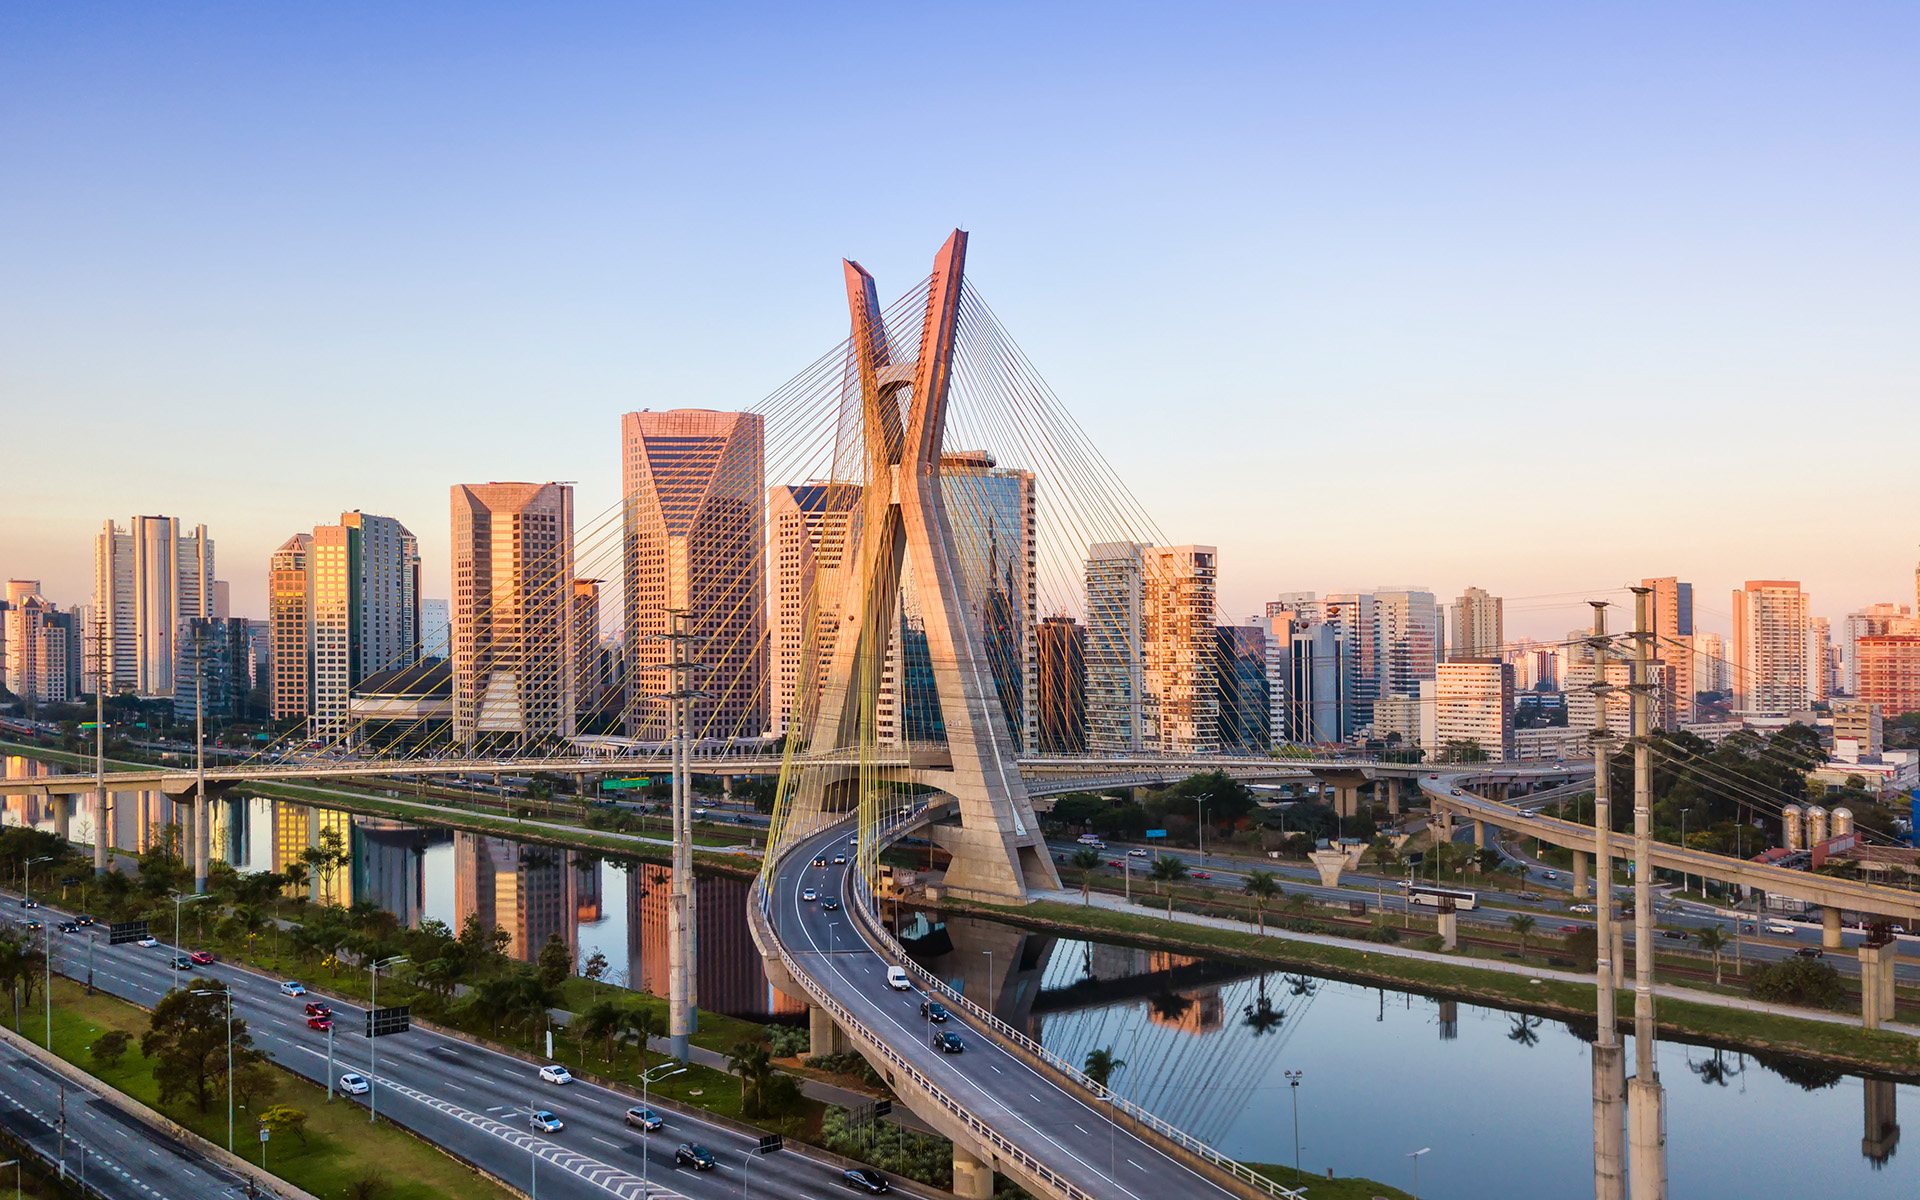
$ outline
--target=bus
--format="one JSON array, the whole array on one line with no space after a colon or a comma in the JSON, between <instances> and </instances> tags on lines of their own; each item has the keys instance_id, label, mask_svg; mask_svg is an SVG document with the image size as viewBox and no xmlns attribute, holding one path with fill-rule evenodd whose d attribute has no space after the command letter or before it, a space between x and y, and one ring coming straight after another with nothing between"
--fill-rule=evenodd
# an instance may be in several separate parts
<instances>
[{"instance_id":1,"label":"bus","mask_svg":"<svg viewBox=\"0 0 1920 1200\"><path fill-rule=\"evenodd\" d=\"M1403 892L1407 893L1412 903L1438 908L1443 898L1451 898L1457 912L1475 909L1477 902L1476 893L1467 890L1448 888L1422 883L1402 881L1399 886Z\"/></svg>"}]
</instances>

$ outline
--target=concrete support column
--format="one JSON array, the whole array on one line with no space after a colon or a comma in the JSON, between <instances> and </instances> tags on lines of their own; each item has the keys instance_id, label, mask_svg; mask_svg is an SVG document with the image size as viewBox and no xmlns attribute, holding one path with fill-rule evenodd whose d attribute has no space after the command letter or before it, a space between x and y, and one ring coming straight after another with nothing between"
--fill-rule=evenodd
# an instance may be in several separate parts
<instances>
[{"instance_id":1,"label":"concrete support column","mask_svg":"<svg viewBox=\"0 0 1920 1200\"><path fill-rule=\"evenodd\" d=\"M1572 852L1573 895L1577 900L1584 900L1588 893L1588 857L1586 853L1578 850Z\"/></svg>"},{"instance_id":2,"label":"concrete support column","mask_svg":"<svg viewBox=\"0 0 1920 1200\"><path fill-rule=\"evenodd\" d=\"M1476 848L1484 849L1487 844L1485 821L1476 820L1472 823Z\"/></svg>"},{"instance_id":3,"label":"concrete support column","mask_svg":"<svg viewBox=\"0 0 1920 1200\"><path fill-rule=\"evenodd\" d=\"M1829 905L1823 909L1823 925L1822 944L1824 948L1830 950L1842 948L1840 910Z\"/></svg>"},{"instance_id":4,"label":"concrete support column","mask_svg":"<svg viewBox=\"0 0 1920 1200\"><path fill-rule=\"evenodd\" d=\"M827 1011L817 1006L808 1007L810 1044L809 1056L826 1056L848 1052L848 1044L845 1036Z\"/></svg>"},{"instance_id":5,"label":"concrete support column","mask_svg":"<svg viewBox=\"0 0 1920 1200\"><path fill-rule=\"evenodd\" d=\"M96 875L105 874L108 868L108 850L111 839L109 824L108 795L104 789L98 789L93 794L93 830L94 868Z\"/></svg>"},{"instance_id":6,"label":"concrete support column","mask_svg":"<svg viewBox=\"0 0 1920 1200\"><path fill-rule=\"evenodd\" d=\"M1348 865L1348 858L1344 851L1330 849L1313 851L1309 857L1320 876L1322 886L1330 888L1338 886L1341 875Z\"/></svg>"},{"instance_id":7,"label":"concrete support column","mask_svg":"<svg viewBox=\"0 0 1920 1200\"><path fill-rule=\"evenodd\" d=\"M1624 1048L1616 1044L1609 1046L1595 1045L1592 1049L1595 1174L1595 1200L1627 1200L1626 1155L1626 1084L1624 1074Z\"/></svg>"},{"instance_id":8,"label":"concrete support column","mask_svg":"<svg viewBox=\"0 0 1920 1200\"><path fill-rule=\"evenodd\" d=\"M1668 1176L1665 1145L1664 1090L1657 1078L1644 1079L1636 1075L1628 1084L1629 1171L1632 1197L1636 1200L1666 1200L1668 1193Z\"/></svg>"},{"instance_id":9,"label":"concrete support column","mask_svg":"<svg viewBox=\"0 0 1920 1200\"><path fill-rule=\"evenodd\" d=\"M1863 1029L1877 1029L1893 1015L1882 1007L1886 991L1884 976L1891 974L1883 960L1883 951L1889 947L1863 945L1857 950L1861 979L1861 1015Z\"/></svg>"},{"instance_id":10,"label":"concrete support column","mask_svg":"<svg viewBox=\"0 0 1920 1200\"><path fill-rule=\"evenodd\" d=\"M70 795L60 794L52 797L54 832L63 842L69 838L72 799Z\"/></svg>"},{"instance_id":11,"label":"concrete support column","mask_svg":"<svg viewBox=\"0 0 1920 1200\"><path fill-rule=\"evenodd\" d=\"M952 1152L953 1193L964 1200L991 1200L994 1195L994 1172L991 1165L974 1156L955 1141Z\"/></svg>"},{"instance_id":12,"label":"concrete support column","mask_svg":"<svg viewBox=\"0 0 1920 1200\"><path fill-rule=\"evenodd\" d=\"M1438 917L1438 931L1443 940L1443 949L1447 951L1453 951L1457 949L1457 913L1450 911L1442 911Z\"/></svg>"},{"instance_id":13,"label":"concrete support column","mask_svg":"<svg viewBox=\"0 0 1920 1200\"><path fill-rule=\"evenodd\" d=\"M1403 780L1397 777L1389 777L1383 781L1387 790L1387 802L1389 815L1397 817L1401 811Z\"/></svg>"},{"instance_id":14,"label":"concrete support column","mask_svg":"<svg viewBox=\"0 0 1920 1200\"><path fill-rule=\"evenodd\" d=\"M1627 967L1625 955L1624 932L1625 922L1617 919L1612 923L1612 942L1613 983L1617 989L1625 986ZM1607 896L1602 902L1611 903L1611 897Z\"/></svg>"},{"instance_id":15,"label":"concrete support column","mask_svg":"<svg viewBox=\"0 0 1920 1200\"><path fill-rule=\"evenodd\" d=\"M1344 817L1351 818L1357 816L1359 805L1359 787L1355 785L1339 786L1336 793L1339 814Z\"/></svg>"}]
</instances>

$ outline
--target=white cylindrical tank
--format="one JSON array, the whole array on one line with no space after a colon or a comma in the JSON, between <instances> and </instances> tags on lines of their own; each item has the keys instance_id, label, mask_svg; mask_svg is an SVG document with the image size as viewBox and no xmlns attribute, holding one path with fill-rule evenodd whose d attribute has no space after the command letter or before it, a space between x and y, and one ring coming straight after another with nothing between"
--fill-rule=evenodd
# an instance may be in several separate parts
<instances>
[{"instance_id":1,"label":"white cylindrical tank","mask_svg":"<svg viewBox=\"0 0 1920 1200\"><path fill-rule=\"evenodd\" d=\"M1790 851L1797 851L1806 848L1803 810L1799 805L1789 804L1782 808L1784 847Z\"/></svg>"},{"instance_id":2,"label":"white cylindrical tank","mask_svg":"<svg viewBox=\"0 0 1920 1200\"><path fill-rule=\"evenodd\" d=\"M1805 810L1807 847L1812 847L1828 840L1828 812L1823 806L1813 805Z\"/></svg>"},{"instance_id":3,"label":"white cylindrical tank","mask_svg":"<svg viewBox=\"0 0 1920 1200\"><path fill-rule=\"evenodd\" d=\"M1853 832L1854 826L1854 815L1848 807L1838 806L1831 810L1831 832L1833 837L1841 837Z\"/></svg>"}]
</instances>

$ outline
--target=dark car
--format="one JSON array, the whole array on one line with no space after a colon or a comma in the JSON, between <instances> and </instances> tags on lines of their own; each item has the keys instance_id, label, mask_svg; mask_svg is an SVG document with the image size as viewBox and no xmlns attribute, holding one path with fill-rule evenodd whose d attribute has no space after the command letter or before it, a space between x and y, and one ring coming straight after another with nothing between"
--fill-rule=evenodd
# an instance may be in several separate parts
<instances>
[{"instance_id":1,"label":"dark car","mask_svg":"<svg viewBox=\"0 0 1920 1200\"><path fill-rule=\"evenodd\" d=\"M1660 931L1661 936L1669 939L1678 940L1689 940L1690 934L1683 930L1671 929L1665 929Z\"/></svg>"},{"instance_id":2,"label":"dark car","mask_svg":"<svg viewBox=\"0 0 1920 1200\"><path fill-rule=\"evenodd\" d=\"M77 918L77 924L83 927L89 927L95 925L97 921L92 917L84 914Z\"/></svg>"},{"instance_id":3,"label":"dark car","mask_svg":"<svg viewBox=\"0 0 1920 1200\"><path fill-rule=\"evenodd\" d=\"M21 907L28 909L36 909L40 907L40 902L29 898L21 901Z\"/></svg>"},{"instance_id":4,"label":"dark car","mask_svg":"<svg viewBox=\"0 0 1920 1200\"><path fill-rule=\"evenodd\" d=\"M1824 953L1822 948L1808 946L1810 947L1803 947L1795 951L1796 956L1809 959L1818 959L1822 958Z\"/></svg>"},{"instance_id":5,"label":"dark car","mask_svg":"<svg viewBox=\"0 0 1920 1200\"><path fill-rule=\"evenodd\" d=\"M965 1048L964 1043L958 1034L952 1031L935 1031L930 1038L930 1044L944 1053L955 1054L963 1052Z\"/></svg>"},{"instance_id":6,"label":"dark car","mask_svg":"<svg viewBox=\"0 0 1920 1200\"><path fill-rule=\"evenodd\" d=\"M921 1001L920 1008L921 1014L929 1020L938 1023L948 1021L949 1013L939 1001L929 999Z\"/></svg>"},{"instance_id":7,"label":"dark car","mask_svg":"<svg viewBox=\"0 0 1920 1200\"><path fill-rule=\"evenodd\" d=\"M816 868L823 868L827 866L827 861L825 857L816 857L812 862L812 866Z\"/></svg>"},{"instance_id":8,"label":"dark car","mask_svg":"<svg viewBox=\"0 0 1920 1200\"><path fill-rule=\"evenodd\" d=\"M42 927L42 923L38 919L25 921L22 927L29 931L39 931Z\"/></svg>"},{"instance_id":9,"label":"dark car","mask_svg":"<svg viewBox=\"0 0 1920 1200\"><path fill-rule=\"evenodd\" d=\"M58 928L61 933L77 933L81 927L79 923L75 921L67 921L59 924Z\"/></svg>"},{"instance_id":10,"label":"dark car","mask_svg":"<svg viewBox=\"0 0 1920 1200\"><path fill-rule=\"evenodd\" d=\"M867 1168L856 1168L843 1171L843 1181L850 1187L871 1194L880 1194L890 1192L891 1186L884 1176L877 1171Z\"/></svg>"},{"instance_id":11,"label":"dark car","mask_svg":"<svg viewBox=\"0 0 1920 1200\"><path fill-rule=\"evenodd\" d=\"M180 955L176 955L172 957L170 965L173 970L178 971L191 971L194 965L188 957Z\"/></svg>"},{"instance_id":12,"label":"dark car","mask_svg":"<svg viewBox=\"0 0 1920 1200\"><path fill-rule=\"evenodd\" d=\"M840 907L840 903L837 897L833 896L823 896L821 900L821 909L828 911L837 911Z\"/></svg>"},{"instance_id":13,"label":"dark car","mask_svg":"<svg viewBox=\"0 0 1920 1200\"><path fill-rule=\"evenodd\" d=\"M682 1143L675 1149L675 1168L684 1165L688 1166L697 1171L713 1170L717 1164L714 1155L702 1145Z\"/></svg>"},{"instance_id":14,"label":"dark car","mask_svg":"<svg viewBox=\"0 0 1920 1200\"><path fill-rule=\"evenodd\" d=\"M305 1006L305 1014L310 1018L322 1018L332 1016L332 1011L329 1005L323 1002L308 1002Z\"/></svg>"}]
</instances>

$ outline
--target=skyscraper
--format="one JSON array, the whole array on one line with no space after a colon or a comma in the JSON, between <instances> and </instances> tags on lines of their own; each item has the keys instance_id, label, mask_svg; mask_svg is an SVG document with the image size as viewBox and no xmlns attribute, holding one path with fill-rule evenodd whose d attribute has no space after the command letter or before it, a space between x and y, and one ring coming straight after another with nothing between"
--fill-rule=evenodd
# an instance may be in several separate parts
<instances>
[{"instance_id":1,"label":"skyscraper","mask_svg":"<svg viewBox=\"0 0 1920 1200\"><path fill-rule=\"evenodd\" d=\"M129 531L122 532L109 520L96 540L93 616L104 624L110 691L157 697L173 696L179 626L185 619L213 617L215 548L203 524L184 537L175 518L160 516L133 517Z\"/></svg>"},{"instance_id":2,"label":"skyscraper","mask_svg":"<svg viewBox=\"0 0 1920 1200\"><path fill-rule=\"evenodd\" d=\"M599 714L605 695L605 677L602 669L601 650L600 580L580 578L572 581L571 624L574 710L577 728L592 714Z\"/></svg>"},{"instance_id":3,"label":"skyscraper","mask_svg":"<svg viewBox=\"0 0 1920 1200\"><path fill-rule=\"evenodd\" d=\"M998 467L992 455L984 450L947 452L941 456L941 491L966 587L966 602L982 634L987 663L1017 752L1032 748L1038 735L1035 705L1036 672L1033 637L1036 609L1035 535L1035 476L1029 471Z\"/></svg>"},{"instance_id":4,"label":"skyscraper","mask_svg":"<svg viewBox=\"0 0 1920 1200\"><path fill-rule=\"evenodd\" d=\"M1808 656L1807 671L1810 700L1815 703L1825 703L1831 699L1837 664L1833 653L1830 625L1828 618L1815 616L1808 619Z\"/></svg>"},{"instance_id":5,"label":"skyscraper","mask_svg":"<svg viewBox=\"0 0 1920 1200\"><path fill-rule=\"evenodd\" d=\"M1149 703L1143 679L1143 546L1128 541L1091 544L1085 568L1087 625L1085 646L1087 743L1090 753L1123 754L1140 751L1145 745Z\"/></svg>"},{"instance_id":6,"label":"skyscraper","mask_svg":"<svg viewBox=\"0 0 1920 1200\"><path fill-rule=\"evenodd\" d=\"M1920 632L1920 623L1913 620L1907 605L1889 603L1877 603L1848 614L1842 620L1839 641L1841 660L1840 690L1850 696L1858 696L1859 682L1857 643L1860 638L1895 633Z\"/></svg>"},{"instance_id":7,"label":"skyscraper","mask_svg":"<svg viewBox=\"0 0 1920 1200\"><path fill-rule=\"evenodd\" d=\"M1215 629L1217 550L1210 546L1188 545L1150 548L1144 552L1142 607L1144 622L1142 677L1146 691L1153 696L1155 721L1147 748L1164 754L1213 753L1220 749L1220 700Z\"/></svg>"},{"instance_id":8,"label":"skyscraper","mask_svg":"<svg viewBox=\"0 0 1920 1200\"><path fill-rule=\"evenodd\" d=\"M1346 690L1353 678L1343 627L1331 621L1302 621L1292 624L1287 662L1283 732L1284 740L1299 745L1332 744L1345 741L1351 730L1348 725L1353 709ZM1276 619L1276 636L1281 625Z\"/></svg>"},{"instance_id":9,"label":"skyscraper","mask_svg":"<svg viewBox=\"0 0 1920 1200\"><path fill-rule=\"evenodd\" d=\"M1320 602L1314 618L1332 625L1344 650L1347 676L1344 687L1343 724L1350 733L1372 724L1375 697L1394 693L1395 689L1383 686L1381 671L1383 646L1376 617L1376 596L1371 593L1330 593Z\"/></svg>"},{"instance_id":10,"label":"skyscraper","mask_svg":"<svg viewBox=\"0 0 1920 1200\"><path fill-rule=\"evenodd\" d=\"M1512 758L1514 700L1513 667L1499 658L1468 659L1455 657L1437 666L1433 690L1435 698L1435 745L1429 748L1435 755L1444 755L1451 747L1470 742L1490 759L1502 760Z\"/></svg>"},{"instance_id":11,"label":"skyscraper","mask_svg":"<svg viewBox=\"0 0 1920 1200\"><path fill-rule=\"evenodd\" d=\"M1504 647L1503 600L1477 587L1468 587L1457 599L1452 609L1453 629L1447 655L1451 658L1484 659L1502 657Z\"/></svg>"},{"instance_id":12,"label":"skyscraper","mask_svg":"<svg viewBox=\"0 0 1920 1200\"><path fill-rule=\"evenodd\" d=\"M308 534L295 534L282 543L270 557L268 587L271 658L272 716L277 720L298 719L312 714L312 602L309 587L309 558L313 538Z\"/></svg>"},{"instance_id":13,"label":"skyscraper","mask_svg":"<svg viewBox=\"0 0 1920 1200\"><path fill-rule=\"evenodd\" d=\"M1859 700L1879 705L1884 716L1890 718L1920 710L1920 634L1887 634L1861 638L1858 644Z\"/></svg>"},{"instance_id":14,"label":"skyscraper","mask_svg":"<svg viewBox=\"0 0 1920 1200\"><path fill-rule=\"evenodd\" d=\"M521 743L574 733L569 614L573 577L573 493L570 484L492 483L452 487L454 738L468 747L497 738Z\"/></svg>"},{"instance_id":15,"label":"skyscraper","mask_svg":"<svg viewBox=\"0 0 1920 1200\"><path fill-rule=\"evenodd\" d=\"M78 697L73 690L74 658L84 652L84 629L75 629L71 614L64 614L39 594L39 581L10 580L7 584L0 644L4 644L4 672L0 674L7 688L23 699L33 703L64 703Z\"/></svg>"},{"instance_id":16,"label":"skyscraper","mask_svg":"<svg viewBox=\"0 0 1920 1200\"><path fill-rule=\"evenodd\" d=\"M1432 593L1421 589L1379 589L1372 593L1373 635L1377 688L1374 695L1418 695L1420 682L1434 680L1441 638L1439 609Z\"/></svg>"},{"instance_id":17,"label":"skyscraper","mask_svg":"<svg viewBox=\"0 0 1920 1200\"><path fill-rule=\"evenodd\" d=\"M1692 584L1673 577L1643 578L1640 585L1652 589L1650 623L1656 637L1650 649L1656 665L1654 678L1659 688L1655 695L1655 719L1660 728L1672 730L1693 717L1695 685L1693 675L1694 602Z\"/></svg>"},{"instance_id":18,"label":"skyscraper","mask_svg":"<svg viewBox=\"0 0 1920 1200\"><path fill-rule=\"evenodd\" d=\"M1058 616L1042 620L1035 631L1039 753L1046 755L1069 755L1087 752L1087 707L1086 628L1070 617Z\"/></svg>"},{"instance_id":19,"label":"skyscraper","mask_svg":"<svg viewBox=\"0 0 1920 1200\"><path fill-rule=\"evenodd\" d=\"M1264 755L1271 748L1272 736L1266 666L1268 632L1257 625L1228 625L1216 627L1216 676L1218 681L1220 745L1222 752Z\"/></svg>"},{"instance_id":20,"label":"skyscraper","mask_svg":"<svg viewBox=\"0 0 1920 1200\"><path fill-rule=\"evenodd\" d=\"M1809 672L1811 622L1808 597L1796 580L1748 580L1743 589L1732 592L1733 638L1729 682L1736 712L1783 714L1808 707L1814 694Z\"/></svg>"},{"instance_id":21,"label":"skyscraper","mask_svg":"<svg viewBox=\"0 0 1920 1200\"><path fill-rule=\"evenodd\" d=\"M355 512L342 513L339 524L315 527L309 549L308 589L311 602L313 726L315 736L336 737L346 733L351 688L368 676L410 665L418 658L419 627L418 556L416 538L396 519Z\"/></svg>"},{"instance_id":22,"label":"skyscraper","mask_svg":"<svg viewBox=\"0 0 1920 1200\"><path fill-rule=\"evenodd\" d=\"M422 599L421 604L421 640L423 657L451 659L451 618L449 601L444 599Z\"/></svg>"},{"instance_id":23,"label":"skyscraper","mask_svg":"<svg viewBox=\"0 0 1920 1200\"><path fill-rule=\"evenodd\" d=\"M671 691L668 642L658 638L671 630L671 612L684 611L697 658L704 666L700 689L709 695L693 702L690 721L695 737L757 736L766 729L763 504L763 421L757 414L685 409L626 413L622 418L622 452L625 505L625 648L629 661L626 725L630 736L659 741L669 735L668 707L646 698Z\"/></svg>"},{"instance_id":24,"label":"skyscraper","mask_svg":"<svg viewBox=\"0 0 1920 1200\"><path fill-rule=\"evenodd\" d=\"M770 627L770 729L777 734L787 733L802 682L811 678L817 688L831 657L838 627L839 573L853 523L857 520L863 491L859 486L816 482L803 485L778 485L767 489L768 550L768 611Z\"/></svg>"}]
</instances>

